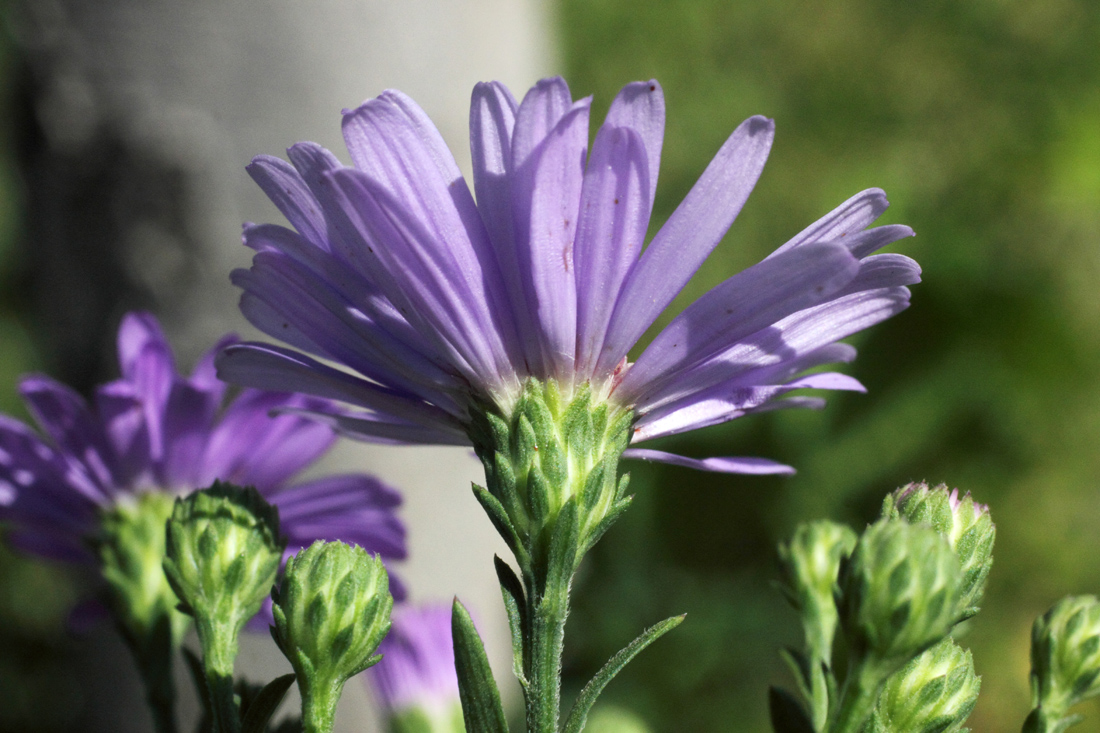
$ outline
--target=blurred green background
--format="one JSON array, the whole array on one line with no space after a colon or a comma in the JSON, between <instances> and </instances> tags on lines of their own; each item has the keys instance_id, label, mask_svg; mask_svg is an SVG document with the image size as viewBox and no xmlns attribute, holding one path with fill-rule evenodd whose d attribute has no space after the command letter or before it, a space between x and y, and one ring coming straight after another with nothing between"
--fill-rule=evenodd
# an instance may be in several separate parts
<instances>
[{"instance_id":1,"label":"blurred green background","mask_svg":"<svg viewBox=\"0 0 1100 733\"><path fill-rule=\"evenodd\" d=\"M1100 593L1100 149L1100 4L1092 0L971 0L964 2L697 0L561 0L556 9L561 58L575 96L595 94L594 120L627 80L657 78L665 89L668 118L654 229L673 210L737 122L759 112L777 120L776 144L761 181L734 228L672 311L767 253L850 195L871 185L885 188L893 205L882 221L909 224L919 235L893 248L915 257L925 270L910 310L854 340L862 355L848 370L869 387L869 395L832 395L825 412L761 415L655 446L696 455L763 455L790 463L800 470L794 478L727 477L652 466L632 467L636 505L596 549L580 580L567 643L566 686L575 693L601 663L645 626L672 613L689 612L686 624L641 656L606 692L608 702L633 713L657 731L766 731L766 686L791 682L776 653L780 645L797 643L796 620L773 587L775 544L803 520L826 517L862 526L874 516L883 493L911 480L949 483L990 504L998 527L997 557L984 607L963 643L971 647L984 687L970 727L985 733L1017 731L1028 709L1027 654L1031 620L1065 593ZM25 730L25 711L50 709L45 684L66 655L61 623L70 594L55 572L0 555L0 677L0 729ZM29 297L11 136L0 145L0 410L22 416L13 388L17 374L51 361L26 315ZM12 51L6 42L0 53L0 84L11 90ZM65 730L64 722L39 718L43 730ZM2 112L10 122L13 95L5 93ZM1100 720L1099 708L1087 712L1093 730Z\"/></svg>"},{"instance_id":2,"label":"blurred green background","mask_svg":"<svg viewBox=\"0 0 1100 733\"><path fill-rule=\"evenodd\" d=\"M639 659L607 692L609 699L635 710L659 731L766 731L766 685L792 683L775 650L797 642L796 619L770 584L775 576L774 545L800 521L827 516L861 528L874 517L883 494L913 479L949 483L990 504L998 530L996 560L983 610L965 637L984 685L969 727L987 733L1018 731L1028 708L1029 624L1062 594L1100 592L1100 99L1100 4L1090 0L974 0L966 2L695 0L563 0L559 19L566 73L575 95L593 94L596 120L624 81L654 77L663 83L668 122L656 205L659 218L669 215L737 122L759 112L777 120L776 142L762 179L730 233L680 301L682 307L718 281L751 264L855 192L874 185L885 189L893 205L880 222L909 224L918 235L891 248L917 258L925 274L908 311L854 339L861 355L849 370L870 389L867 395L837 394L822 413L783 412L744 419L666 444L693 455L763 455L790 463L800 471L794 478L734 478L648 466L632 468L635 506L597 548L579 589L567 669L574 687L643 626L673 613L688 612L686 624ZM1100 727L1100 710L1091 710L1082 730Z\"/></svg>"}]
</instances>

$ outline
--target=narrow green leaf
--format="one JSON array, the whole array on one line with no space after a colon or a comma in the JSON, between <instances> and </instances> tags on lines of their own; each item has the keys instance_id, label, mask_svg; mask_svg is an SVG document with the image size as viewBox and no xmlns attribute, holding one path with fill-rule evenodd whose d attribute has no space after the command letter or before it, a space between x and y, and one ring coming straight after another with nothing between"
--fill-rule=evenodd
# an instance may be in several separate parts
<instances>
[{"instance_id":1,"label":"narrow green leaf","mask_svg":"<svg viewBox=\"0 0 1100 733\"><path fill-rule=\"evenodd\" d=\"M499 692L493 677L482 642L465 607L455 598L452 611L452 630L455 658L463 716L467 733L507 733L508 729L500 699Z\"/></svg>"},{"instance_id":2,"label":"narrow green leaf","mask_svg":"<svg viewBox=\"0 0 1100 733\"><path fill-rule=\"evenodd\" d=\"M295 675L291 673L276 678L263 687L249 706L242 725L242 733L264 733L268 722L282 701L286 693L295 680Z\"/></svg>"},{"instance_id":3,"label":"narrow green leaf","mask_svg":"<svg viewBox=\"0 0 1100 733\"><path fill-rule=\"evenodd\" d=\"M626 647L615 655L598 671L581 692L572 709L563 729L563 733L579 733L583 730L588 715L598 696L615 675L640 652L663 635L680 624L687 614L669 618L647 629Z\"/></svg>"},{"instance_id":4,"label":"narrow green leaf","mask_svg":"<svg viewBox=\"0 0 1100 733\"><path fill-rule=\"evenodd\" d=\"M769 690L769 709L773 729L775 733L814 733L813 726L801 704L786 690L772 686Z\"/></svg>"},{"instance_id":5,"label":"narrow green leaf","mask_svg":"<svg viewBox=\"0 0 1100 733\"><path fill-rule=\"evenodd\" d=\"M524 633L527 626L525 597L521 582L511 567L497 555L493 557L502 592L512 637L513 663L513 672L525 690L529 686L525 673Z\"/></svg>"},{"instance_id":6,"label":"narrow green leaf","mask_svg":"<svg viewBox=\"0 0 1100 733\"><path fill-rule=\"evenodd\" d=\"M808 701L813 699L813 681L810 660L803 652L789 647L786 647L780 650L780 656L787 665L795 679L800 693Z\"/></svg>"}]
</instances>

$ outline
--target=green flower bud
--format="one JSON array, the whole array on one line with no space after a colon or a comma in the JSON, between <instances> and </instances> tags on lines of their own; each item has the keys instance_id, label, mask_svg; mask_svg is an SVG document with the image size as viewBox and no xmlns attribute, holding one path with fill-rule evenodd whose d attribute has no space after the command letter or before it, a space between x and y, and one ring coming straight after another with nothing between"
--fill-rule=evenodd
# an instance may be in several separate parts
<instances>
[{"instance_id":1,"label":"green flower bud","mask_svg":"<svg viewBox=\"0 0 1100 733\"><path fill-rule=\"evenodd\" d=\"M165 523L172 512L173 496L157 492L141 494L134 502L118 502L102 515L101 533L96 544L102 574L110 589L112 610L129 642L140 645L146 643L162 623L166 623L173 648L178 647L189 622L188 617L176 611L177 597L169 584L163 569L165 554Z\"/></svg>"},{"instance_id":2,"label":"green flower bud","mask_svg":"<svg viewBox=\"0 0 1100 733\"><path fill-rule=\"evenodd\" d=\"M947 637L911 661L889 678L879 697L868 733L958 733L976 704L980 687L980 678L974 672L971 653L958 646L951 638Z\"/></svg>"},{"instance_id":3,"label":"green flower bud","mask_svg":"<svg viewBox=\"0 0 1100 733\"><path fill-rule=\"evenodd\" d=\"M486 471L488 494L474 489L521 565L528 565L531 555L549 556L559 517L565 516L569 525L560 531L574 539L561 544L568 549L570 571L628 504L625 475L620 481L617 464L629 441L634 414L603 401L594 402L590 385L580 385L572 395L563 395L556 381L529 379L510 415L501 415L495 407L487 407L473 416L471 431L476 452Z\"/></svg>"},{"instance_id":4,"label":"green flower bud","mask_svg":"<svg viewBox=\"0 0 1100 733\"><path fill-rule=\"evenodd\" d=\"M1034 706L1044 709L1048 716L1060 717L1075 704L1100 693L1100 602L1094 595L1063 598L1033 625L1031 654Z\"/></svg>"},{"instance_id":5,"label":"green flower bud","mask_svg":"<svg viewBox=\"0 0 1100 733\"><path fill-rule=\"evenodd\" d=\"M336 705L346 680L380 660L374 653L389 630L393 600L388 588L388 577L381 560L359 547L337 542L326 543L318 541L288 561L281 586L273 592L274 638L295 671L303 700L303 722L306 731L331 731Z\"/></svg>"},{"instance_id":6,"label":"green flower bud","mask_svg":"<svg viewBox=\"0 0 1100 733\"><path fill-rule=\"evenodd\" d=\"M891 672L947 635L958 619L957 611L961 590L961 575L957 558L944 538L930 528L899 521L881 520L868 528L860 539L849 561L841 564L839 612L854 657L858 662L869 661L880 671Z\"/></svg>"},{"instance_id":7,"label":"green flower bud","mask_svg":"<svg viewBox=\"0 0 1100 733\"><path fill-rule=\"evenodd\" d=\"M176 500L171 517L167 523L167 556L163 568L180 600L180 608L194 617L201 645L206 697L212 717L214 733L235 733L240 730L240 713L233 686L234 661L238 650L238 636L247 620L258 612L276 576L285 544L280 534L277 510L265 502L255 490L216 482L212 487Z\"/></svg>"},{"instance_id":8,"label":"green flower bud","mask_svg":"<svg viewBox=\"0 0 1100 733\"><path fill-rule=\"evenodd\" d=\"M176 500L171 517L167 524L167 557L164 569L181 602L181 609L195 617L200 626L206 622L235 626L237 633L247 620L258 612L276 577L286 540L280 536L278 514L254 489L216 482L212 487Z\"/></svg>"},{"instance_id":9,"label":"green flower bud","mask_svg":"<svg viewBox=\"0 0 1100 733\"><path fill-rule=\"evenodd\" d=\"M778 549L784 580L783 589L788 599L800 615L804 628L807 646L816 659L828 661L838 620L835 599L835 591L841 559L849 557L857 542L857 534L847 526L827 521L818 521L800 525L789 542L780 544Z\"/></svg>"},{"instance_id":10,"label":"green flower bud","mask_svg":"<svg viewBox=\"0 0 1100 733\"><path fill-rule=\"evenodd\" d=\"M959 500L957 489L950 489L943 483L931 489L925 482L911 483L888 496L884 503L882 517L889 519L902 518L912 523L928 524L946 539L958 556L963 576L960 621L976 615L993 561L992 554L995 538L995 529L987 506L974 502L969 493Z\"/></svg>"}]
</instances>

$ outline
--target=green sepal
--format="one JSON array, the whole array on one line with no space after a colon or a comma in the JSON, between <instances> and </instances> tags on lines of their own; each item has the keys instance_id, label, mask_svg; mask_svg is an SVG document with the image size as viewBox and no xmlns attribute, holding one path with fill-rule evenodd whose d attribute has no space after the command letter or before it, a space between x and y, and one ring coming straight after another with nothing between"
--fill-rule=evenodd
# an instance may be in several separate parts
<instances>
[{"instance_id":1,"label":"green sepal","mask_svg":"<svg viewBox=\"0 0 1100 733\"><path fill-rule=\"evenodd\" d=\"M276 678L263 687L245 710L242 726L242 733L264 733L268 723L282 701L290 687L295 682L295 675L291 673Z\"/></svg>"},{"instance_id":2,"label":"green sepal","mask_svg":"<svg viewBox=\"0 0 1100 733\"><path fill-rule=\"evenodd\" d=\"M507 733L508 729L499 694L481 639L468 612L456 597L452 609L452 632L455 656L455 664L464 719L467 733Z\"/></svg>"},{"instance_id":3,"label":"green sepal","mask_svg":"<svg viewBox=\"0 0 1100 733\"><path fill-rule=\"evenodd\" d=\"M488 515L492 523L500 535L522 566L528 554L521 544L519 538L507 512L499 500L484 488L475 483L471 485L476 499Z\"/></svg>"},{"instance_id":4,"label":"green sepal","mask_svg":"<svg viewBox=\"0 0 1100 733\"><path fill-rule=\"evenodd\" d=\"M620 516L632 504L633 496L627 496L618 500L601 520L592 528L588 531L584 540L585 544L580 552L581 557L587 553L602 537ZM627 479L629 475L624 475L622 479ZM620 484L625 485L625 481L620 481Z\"/></svg>"},{"instance_id":5,"label":"green sepal","mask_svg":"<svg viewBox=\"0 0 1100 733\"><path fill-rule=\"evenodd\" d=\"M494 560L497 575L501 588L510 628L513 654L513 673L526 691L528 682L524 671L526 667L524 636L529 633L526 615L526 602L522 584L511 567L496 554Z\"/></svg>"},{"instance_id":6,"label":"green sepal","mask_svg":"<svg viewBox=\"0 0 1100 733\"><path fill-rule=\"evenodd\" d=\"M584 728L588 715L601 692L614 677L635 657L643 650L666 633L679 625L686 617L686 613L668 618L643 631L636 639L613 656L609 660L593 677L582 690L571 710L563 729L563 733L580 733Z\"/></svg>"},{"instance_id":7,"label":"green sepal","mask_svg":"<svg viewBox=\"0 0 1100 733\"><path fill-rule=\"evenodd\" d=\"M786 690L773 686L769 690L769 712L773 730L777 733L814 733L814 728L803 706Z\"/></svg>"},{"instance_id":8,"label":"green sepal","mask_svg":"<svg viewBox=\"0 0 1100 733\"><path fill-rule=\"evenodd\" d=\"M542 586L543 592L547 588L567 588L574 572L578 558L579 529L578 524L577 497L573 497L562 508L553 529L547 561L547 575Z\"/></svg>"}]
</instances>

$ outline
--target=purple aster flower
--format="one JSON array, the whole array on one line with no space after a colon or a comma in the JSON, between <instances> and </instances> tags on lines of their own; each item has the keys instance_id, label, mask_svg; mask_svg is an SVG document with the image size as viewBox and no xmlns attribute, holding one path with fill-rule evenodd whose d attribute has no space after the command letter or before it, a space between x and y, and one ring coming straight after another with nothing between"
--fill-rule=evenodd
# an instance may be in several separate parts
<instances>
[{"instance_id":1,"label":"purple aster flower","mask_svg":"<svg viewBox=\"0 0 1100 733\"><path fill-rule=\"evenodd\" d=\"M388 718L416 717L426 718L430 726L412 727L408 729L437 731L463 730L451 629L451 609L447 604L397 607L393 612L391 630L377 650L384 658L364 674ZM391 728L401 729L398 724Z\"/></svg>"},{"instance_id":2,"label":"purple aster flower","mask_svg":"<svg viewBox=\"0 0 1100 733\"><path fill-rule=\"evenodd\" d=\"M98 387L91 405L67 386L39 374L24 378L19 389L42 434L9 417L0 415L0 520L9 525L8 540L21 550L67 562L96 562L88 541L96 536L103 512L153 491L180 495L209 485L216 479L254 487L278 509L290 554L318 539L338 539L359 545L388 559L406 556L404 528L393 512L402 500L397 492L373 477L361 474L335 475L295 483L294 477L324 454L336 438L330 428L297 415L270 416L278 408L324 409L322 399L248 389L227 400L226 386L215 377L214 354L235 339L227 337L201 359L189 378L177 373L172 352L156 320L148 314L128 314L119 328L118 346L122 378Z\"/></svg>"},{"instance_id":3,"label":"purple aster flower","mask_svg":"<svg viewBox=\"0 0 1100 733\"><path fill-rule=\"evenodd\" d=\"M289 160L257 156L248 171L294 227L246 225L243 242L256 251L251 269L234 272L233 281L243 289L241 309L252 324L295 349L256 343L233 345L218 360L221 376L253 387L305 392L362 408L304 408L346 434L372 441L470 445L475 416L487 407L511 415L529 380L554 381L566 396L585 386L594 402L632 413L631 445L781 407L821 407L821 398L784 395L801 388L863 390L858 381L838 373L804 371L854 358L855 349L838 341L906 309L920 267L905 255L872 253L913 232L900 225L869 227L889 205L881 189L862 191L790 239L766 259L725 281L683 311L629 364L627 353L694 274L728 229L760 176L773 139L773 121L754 116L737 127L672 216L643 249L656 187L664 124L664 97L656 81L629 84L618 94L588 153L589 98L574 102L562 78L540 80L519 104L500 82L476 85L470 119L473 194L437 130L419 107L402 93L390 90L343 115L343 133L354 167L346 167L319 145L301 142L288 149ZM709 470L748 473L790 472L789 467L757 458L689 458L631 446L623 455ZM334 369L313 357L334 361L348 370Z\"/></svg>"}]
</instances>

